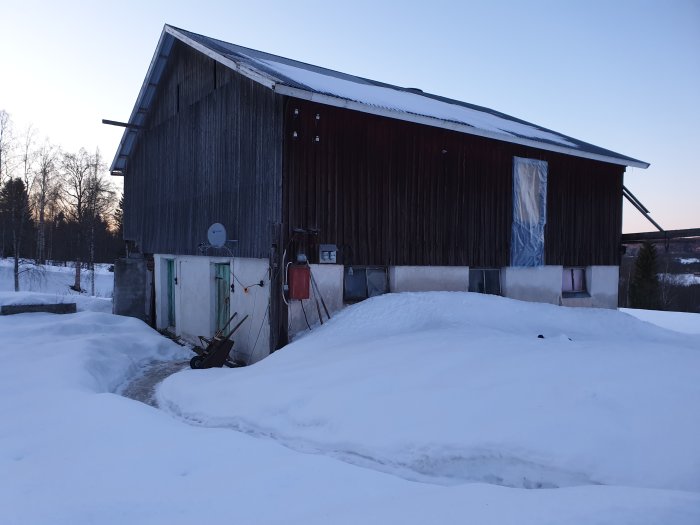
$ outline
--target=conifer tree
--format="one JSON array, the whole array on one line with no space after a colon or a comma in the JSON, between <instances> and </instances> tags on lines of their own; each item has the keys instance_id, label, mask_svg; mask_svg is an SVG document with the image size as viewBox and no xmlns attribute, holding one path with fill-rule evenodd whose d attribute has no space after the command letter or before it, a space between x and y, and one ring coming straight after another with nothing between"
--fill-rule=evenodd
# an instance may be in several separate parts
<instances>
[{"instance_id":1,"label":"conifer tree","mask_svg":"<svg viewBox=\"0 0 700 525\"><path fill-rule=\"evenodd\" d=\"M30 222L28 196L24 182L19 178L13 178L7 180L0 190L0 215L6 225L8 225L11 238L14 263L13 267L14 281L14 287L15 291L19 291L19 261L23 235Z\"/></svg>"},{"instance_id":2,"label":"conifer tree","mask_svg":"<svg viewBox=\"0 0 700 525\"><path fill-rule=\"evenodd\" d=\"M658 267L656 247L651 243L647 241L641 247L635 261L634 274L630 287L630 305L632 308L651 309L659 309L661 305L660 296L660 288L658 276Z\"/></svg>"}]
</instances>

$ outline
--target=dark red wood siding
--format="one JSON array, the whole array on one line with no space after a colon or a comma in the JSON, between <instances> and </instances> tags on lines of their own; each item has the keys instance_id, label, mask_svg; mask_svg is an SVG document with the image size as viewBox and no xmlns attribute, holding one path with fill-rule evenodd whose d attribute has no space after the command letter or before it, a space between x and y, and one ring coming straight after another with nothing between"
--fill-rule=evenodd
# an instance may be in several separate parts
<instances>
[{"instance_id":1,"label":"dark red wood siding","mask_svg":"<svg viewBox=\"0 0 700 525\"><path fill-rule=\"evenodd\" d=\"M548 215L545 244L547 264L582 265L619 263L619 238L621 231L623 167L540 150L290 98L285 107L283 178L283 215L288 240L294 228L319 228L318 242L338 244L346 265L466 265L478 267L508 266L512 211L512 165L514 156L542 159L549 162ZM316 256L309 247L311 261Z\"/></svg>"},{"instance_id":2,"label":"dark red wood siding","mask_svg":"<svg viewBox=\"0 0 700 525\"><path fill-rule=\"evenodd\" d=\"M622 208L622 191L624 167L616 165L558 155L549 155L549 168L547 210L548 217L545 239L545 263L568 266L607 265L619 265L621 254Z\"/></svg>"}]
</instances>

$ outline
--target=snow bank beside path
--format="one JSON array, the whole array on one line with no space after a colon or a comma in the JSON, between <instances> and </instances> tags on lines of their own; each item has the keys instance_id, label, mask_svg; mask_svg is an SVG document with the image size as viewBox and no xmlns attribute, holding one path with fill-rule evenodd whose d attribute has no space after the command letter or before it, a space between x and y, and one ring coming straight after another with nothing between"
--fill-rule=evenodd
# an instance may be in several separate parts
<instances>
[{"instance_id":1,"label":"snow bank beside path","mask_svg":"<svg viewBox=\"0 0 700 525\"><path fill-rule=\"evenodd\" d=\"M47 393L65 389L93 392L111 392L138 370L141 365L148 362L186 357L187 351L165 338L137 319L90 311L83 311L75 314L62 314L34 313L0 316L0 333L2 337L3 365L0 369L0 391L22 390L23 385L33 385L39 393ZM53 401L53 393L46 400L47 404ZM0 294L0 303L4 304L4 294ZM14 402L22 402L15 397Z\"/></svg>"},{"instance_id":2,"label":"snow bank beside path","mask_svg":"<svg viewBox=\"0 0 700 525\"><path fill-rule=\"evenodd\" d=\"M274 438L293 448L320 453L420 481L448 484L480 481L518 487L544 487L601 484L700 491L700 380L700 337L666 331L617 311L567 308L464 293L386 294L346 309L328 323L252 367L234 370L184 371L169 378L157 389L158 401L175 415L206 426L231 427Z\"/></svg>"}]
</instances>

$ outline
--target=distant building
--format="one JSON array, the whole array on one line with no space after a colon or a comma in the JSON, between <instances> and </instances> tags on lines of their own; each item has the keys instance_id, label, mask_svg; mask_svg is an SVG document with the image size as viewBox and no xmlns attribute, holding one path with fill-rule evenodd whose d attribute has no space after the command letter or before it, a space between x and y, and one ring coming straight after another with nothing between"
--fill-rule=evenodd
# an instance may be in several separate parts
<instances>
[{"instance_id":1,"label":"distant building","mask_svg":"<svg viewBox=\"0 0 700 525\"><path fill-rule=\"evenodd\" d=\"M124 236L133 251L143 254L147 264L137 264L154 298L145 309L154 313L157 327L169 327L184 338L212 334L234 311L251 316L235 338L238 355L254 362L287 342L290 336L347 303L389 291L447 290L478 291L555 304L616 307L622 214L622 183L626 166L646 168L648 164L488 109L407 88L392 86L234 45L166 25L110 170L125 179ZM221 249L207 243L207 230L214 222L224 225L229 242ZM118 272L117 293L129 278L128 271ZM307 260L314 279L308 282ZM325 305L315 300L318 289Z\"/></svg>"}]
</instances>

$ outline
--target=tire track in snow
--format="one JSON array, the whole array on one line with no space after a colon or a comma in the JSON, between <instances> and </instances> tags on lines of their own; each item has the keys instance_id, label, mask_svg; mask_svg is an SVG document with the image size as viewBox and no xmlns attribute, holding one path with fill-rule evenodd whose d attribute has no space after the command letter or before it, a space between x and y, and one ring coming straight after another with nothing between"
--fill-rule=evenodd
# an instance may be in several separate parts
<instances>
[{"instance_id":1,"label":"tire track in snow","mask_svg":"<svg viewBox=\"0 0 700 525\"><path fill-rule=\"evenodd\" d=\"M125 397L148 404L165 412L186 424L204 428L228 429L259 439L267 439L300 453L323 455L358 467L370 469L416 482L441 485L453 485L478 482L516 488L537 489L601 484L580 473L572 472L509 455L490 449L459 449L442 447L434 450L425 449L404 453L404 458L384 457L373 451L359 449L355 445L336 446L285 436L240 418L231 418L205 421L192 415L182 413L177 406L169 402L160 402L155 393L157 385L171 375L187 367L187 361L150 362L141 373L131 378L117 393Z\"/></svg>"},{"instance_id":2,"label":"tire track in snow","mask_svg":"<svg viewBox=\"0 0 700 525\"><path fill-rule=\"evenodd\" d=\"M228 429L260 439L268 439L297 452L324 455L352 465L377 471L412 481L446 486L468 483L485 483L515 488L542 489L603 484L591 479L583 473L573 472L523 459L489 449L450 449L443 447L435 451L426 450L407 454L405 459L380 456L373 451L359 450L355 447L336 446L282 435L272 430L266 429L240 418L232 418L205 421L195 416L183 414L178 407L166 401L157 407L184 423L204 428Z\"/></svg>"}]
</instances>

